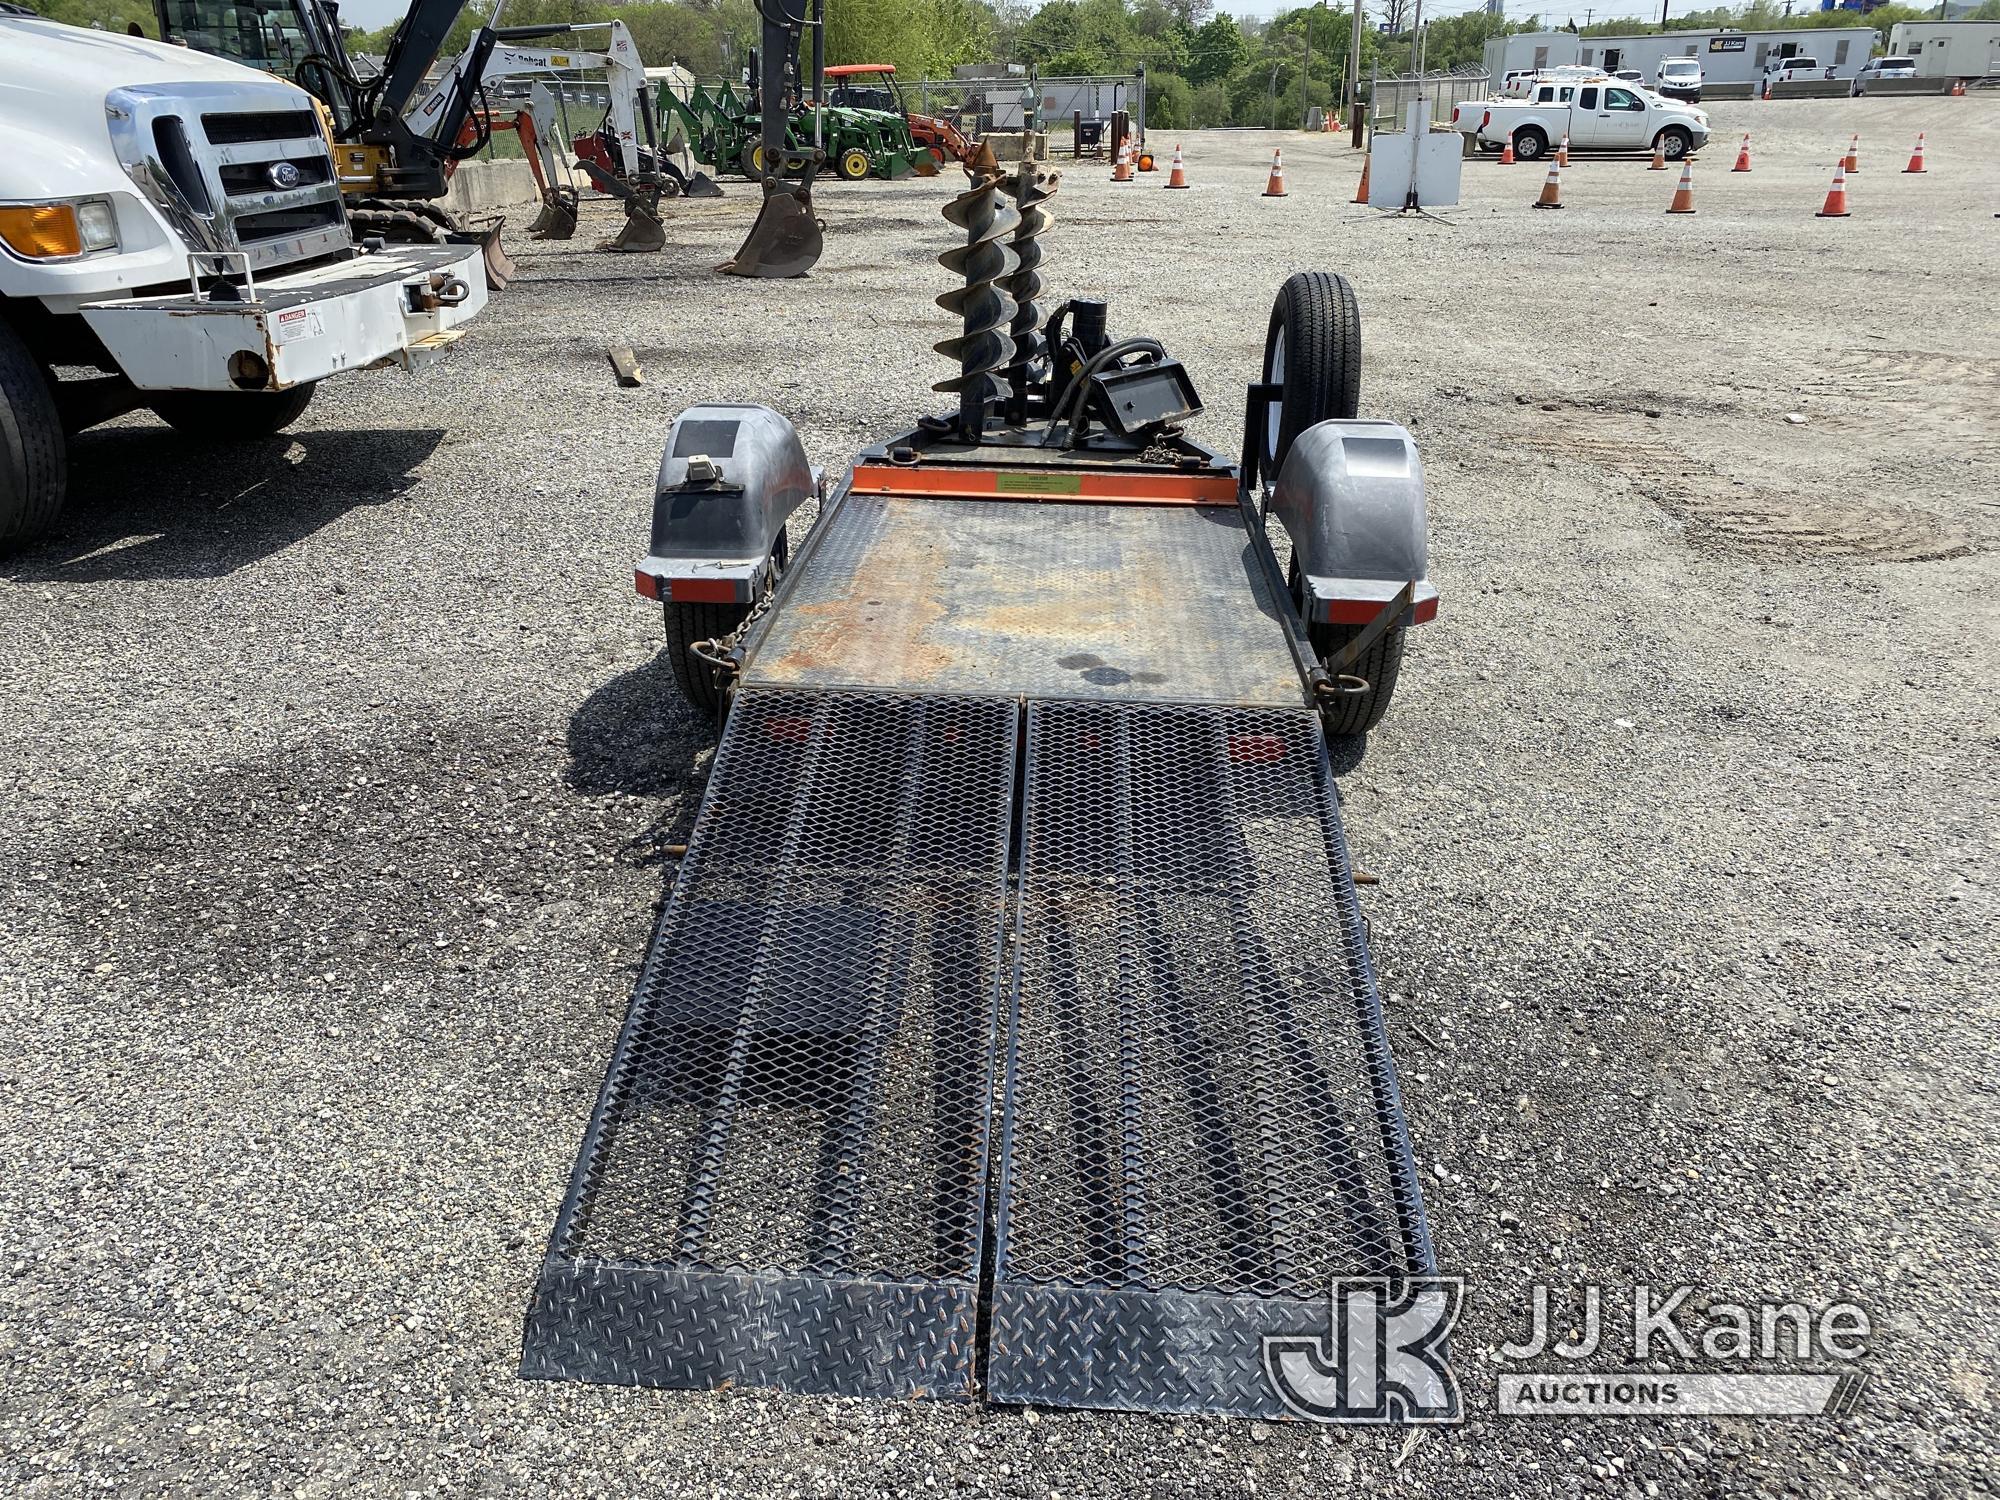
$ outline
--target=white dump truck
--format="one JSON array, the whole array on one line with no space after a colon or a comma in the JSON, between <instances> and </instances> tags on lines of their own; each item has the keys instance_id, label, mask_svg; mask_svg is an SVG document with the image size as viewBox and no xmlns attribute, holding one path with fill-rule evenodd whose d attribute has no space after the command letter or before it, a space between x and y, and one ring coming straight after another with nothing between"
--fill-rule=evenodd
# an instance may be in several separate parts
<instances>
[{"instance_id":1,"label":"white dump truck","mask_svg":"<svg viewBox=\"0 0 2000 1500\"><path fill-rule=\"evenodd\" d=\"M145 406L184 434L218 442L270 436L297 419L321 378L373 366L421 364L456 339L487 299L479 244L354 244L325 134L310 95L276 77L178 47L0 12L0 316L0 548L46 530L63 505L68 435Z\"/></svg>"},{"instance_id":2,"label":"white dump truck","mask_svg":"<svg viewBox=\"0 0 2000 1500\"><path fill-rule=\"evenodd\" d=\"M1516 158L1533 162L1556 148L1566 136L1572 151L1651 151L1657 144L1672 161L1706 144L1710 134L1708 115L1696 106L1671 100L1644 88L1599 75L1595 79L1559 77L1536 81L1525 100L1498 98L1463 102L1455 107L1451 123L1462 132L1473 133L1482 149L1498 151L1511 142Z\"/></svg>"}]
</instances>

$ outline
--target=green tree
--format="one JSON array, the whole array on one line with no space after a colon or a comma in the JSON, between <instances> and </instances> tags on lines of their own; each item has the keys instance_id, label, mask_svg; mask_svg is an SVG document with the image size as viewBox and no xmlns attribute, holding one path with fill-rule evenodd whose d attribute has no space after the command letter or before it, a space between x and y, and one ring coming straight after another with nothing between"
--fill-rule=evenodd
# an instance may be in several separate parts
<instances>
[{"instance_id":1,"label":"green tree","mask_svg":"<svg viewBox=\"0 0 2000 1500\"><path fill-rule=\"evenodd\" d=\"M1250 48L1238 23L1228 15L1217 15L1196 30L1190 43L1186 77L1197 86L1225 82L1250 60Z\"/></svg>"},{"instance_id":2,"label":"green tree","mask_svg":"<svg viewBox=\"0 0 2000 1500\"><path fill-rule=\"evenodd\" d=\"M1176 74L1165 72L1149 72L1147 91L1147 122L1150 129L1181 130L1193 127L1194 90L1186 79Z\"/></svg>"}]
</instances>

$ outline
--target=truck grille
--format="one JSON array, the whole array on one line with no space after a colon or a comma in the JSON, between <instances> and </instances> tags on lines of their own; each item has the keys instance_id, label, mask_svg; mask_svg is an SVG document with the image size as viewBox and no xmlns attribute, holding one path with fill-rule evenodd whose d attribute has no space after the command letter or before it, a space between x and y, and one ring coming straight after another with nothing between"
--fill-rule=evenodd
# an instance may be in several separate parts
<instances>
[{"instance_id":1,"label":"truck grille","mask_svg":"<svg viewBox=\"0 0 2000 1500\"><path fill-rule=\"evenodd\" d=\"M299 108L299 90L273 80L265 82L139 87L114 91L106 100L114 142L129 173L193 252L241 251L256 273L343 254L352 248L329 149L312 110Z\"/></svg>"},{"instance_id":2,"label":"truck grille","mask_svg":"<svg viewBox=\"0 0 2000 1500\"><path fill-rule=\"evenodd\" d=\"M201 117L204 133L211 144L222 145L258 141L309 138L319 135L316 118L310 110L296 111L246 111L238 113L205 114Z\"/></svg>"}]
</instances>

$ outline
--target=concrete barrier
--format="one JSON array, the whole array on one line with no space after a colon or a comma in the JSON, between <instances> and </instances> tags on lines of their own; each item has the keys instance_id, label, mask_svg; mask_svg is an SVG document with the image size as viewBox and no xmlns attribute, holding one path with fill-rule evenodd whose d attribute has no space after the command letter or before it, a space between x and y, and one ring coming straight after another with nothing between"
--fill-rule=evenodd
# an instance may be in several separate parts
<instances>
[{"instance_id":1,"label":"concrete barrier","mask_svg":"<svg viewBox=\"0 0 2000 1500\"><path fill-rule=\"evenodd\" d=\"M1937 95L1950 93L1953 80L1941 78L1921 78L1882 78L1866 80L1862 85L1864 97L1908 95Z\"/></svg>"},{"instance_id":2,"label":"concrete barrier","mask_svg":"<svg viewBox=\"0 0 2000 1500\"><path fill-rule=\"evenodd\" d=\"M1753 98L1758 90L1754 83L1744 82L1742 83L1722 83L1712 84L1704 83L1702 87L1702 99L1704 103L1711 100L1740 100Z\"/></svg>"},{"instance_id":3,"label":"concrete barrier","mask_svg":"<svg viewBox=\"0 0 2000 1500\"><path fill-rule=\"evenodd\" d=\"M539 196L528 161L516 159L487 160L462 163L452 177L445 202L448 208L462 214L492 211L536 202Z\"/></svg>"},{"instance_id":4,"label":"concrete barrier","mask_svg":"<svg viewBox=\"0 0 2000 1500\"><path fill-rule=\"evenodd\" d=\"M1771 87L1771 97L1775 100L1805 98L1822 98L1845 97L1850 93L1852 80L1816 78L1812 79L1792 79L1774 82Z\"/></svg>"}]
</instances>

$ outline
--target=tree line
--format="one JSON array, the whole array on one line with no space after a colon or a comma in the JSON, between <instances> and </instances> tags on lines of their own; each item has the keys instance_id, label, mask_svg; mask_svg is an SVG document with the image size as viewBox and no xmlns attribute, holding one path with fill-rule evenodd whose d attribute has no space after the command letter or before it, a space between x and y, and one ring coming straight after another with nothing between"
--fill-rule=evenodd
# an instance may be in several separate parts
<instances>
[{"instance_id":1,"label":"tree line","mask_svg":"<svg viewBox=\"0 0 2000 1500\"><path fill-rule=\"evenodd\" d=\"M1148 124L1159 129L1291 124L1308 105L1327 107L1340 99L1350 56L1352 6L1305 6L1260 19L1219 12L1210 0L1048 0L1032 10L1027 0L827 0L827 61L893 63L906 79L945 77L961 63L1020 63L1046 76L1148 72ZM680 63L701 78L741 77L761 29L753 0L508 0L503 25L625 21L648 64ZM1891 25L1927 18L1929 10L1888 4L1861 17L1849 10L1785 15L1776 0L1674 16L1667 29L1776 29L1865 24L1876 28L1884 47ZM1488 40L1503 34L1554 29L1536 15L1516 22L1478 11L1427 21L1421 41L1421 62L1432 71L1479 64ZM1411 69L1419 40L1401 27L1413 9L1408 0L1368 0L1359 78ZM149 36L157 32L150 0L27 0L31 7L60 20L119 31L136 21ZM1650 34L1662 30L1658 22L1635 16L1604 19L1579 30L1585 35ZM446 47L447 56L460 49L491 9L483 3L467 7ZM352 50L380 53L393 27L352 35ZM2000 19L2000 0L1985 0L1974 19Z\"/></svg>"}]
</instances>

